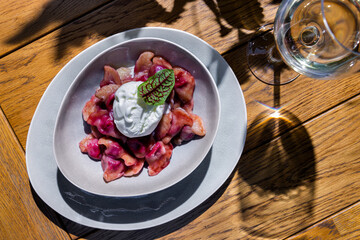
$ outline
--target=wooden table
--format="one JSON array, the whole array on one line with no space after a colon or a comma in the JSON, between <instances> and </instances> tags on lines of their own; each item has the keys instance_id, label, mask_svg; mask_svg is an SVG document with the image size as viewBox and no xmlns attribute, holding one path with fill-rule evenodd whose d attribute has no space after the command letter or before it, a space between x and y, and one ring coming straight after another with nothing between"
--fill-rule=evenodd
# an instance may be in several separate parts
<instances>
[{"instance_id":1,"label":"wooden table","mask_svg":"<svg viewBox=\"0 0 360 240\"><path fill-rule=\"evenodd\" d=\"M0 108L0 184L1 188L0 209L0 239L168 239L360 239L360 233L360 114L360 77L357 73L343 80L323 81L300 77L295 81L279 88L263 84L252 76L247 67L245 52L247 42L256 28L263 24L271 22L277 9L279 1L263 0L240 1L236 0L215 1L209 0L140 0L136 1L114 0L38 0L20 1L10 0L0 2ZM112 231L95 229L83 226L62 217L43 202L32 188L26 171L25 148L29 125L39 100L52 79L65 64L83 50L102 39L122 31L144 26L161 26L183 30L202 38L220 52L233 69L245 96L248 114L248 130L245 148L237 166L230 178L216 193L194 210L169 224L140 231ZM281 107L281 118L270 118L273 105Z\"/></svg>"}]
</instances>

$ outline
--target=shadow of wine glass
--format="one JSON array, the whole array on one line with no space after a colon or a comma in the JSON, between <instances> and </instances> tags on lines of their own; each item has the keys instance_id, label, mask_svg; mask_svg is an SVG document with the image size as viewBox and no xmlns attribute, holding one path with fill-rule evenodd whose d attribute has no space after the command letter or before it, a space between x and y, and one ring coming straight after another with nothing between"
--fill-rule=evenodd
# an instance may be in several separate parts
<instances>
[{"instance_id":1,"label":"shadow of wine glass","mask_svg":"<svg viewBox=\"0 0 360 240\"><path fill-rule=\"evenodd\" d=\"M238 171L242 179L241 184L242 193L240 198L241 216L244 223L244 228L250 235L270 239L276 239L283 238L305 227L311 221L313 213L313 202L315 190L315 185L314 183L316 174L315 161L315 154L311 139L306 129L295 115L288 111L280 109L271 110L261 113L249 128L249 132L255 132L249 141L259 141L258 147L250 151L240 159ZM278 136L270 142L263 144L262 140L265 135L271 135L265 138L271 139L274 136Z\"/></svg>"}]
</instances>

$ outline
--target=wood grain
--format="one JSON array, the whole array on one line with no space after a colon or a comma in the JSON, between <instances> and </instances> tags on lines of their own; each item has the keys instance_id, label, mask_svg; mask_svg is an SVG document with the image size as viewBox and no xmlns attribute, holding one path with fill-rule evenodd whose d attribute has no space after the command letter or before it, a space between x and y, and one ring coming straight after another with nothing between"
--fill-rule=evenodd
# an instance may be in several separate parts
<instances>
[{"instance_id":1,"label":"wood grain","mask_svg":"<svg viewBox=\"0 0 360 240\"><path fill-rule=\"evenodd\" d=\"M277 87L266 85L255 79L247 69L245 45L254 29L273 20L277 7L276 1L268 0L237 1L233 0L218 1L200 0L170 1L160 0L118 1L90 1L86 4L79 0L74 6L72 1L33 1L29 4L13 1L1 3L0 29L7 33L0 37L1 52L12 52L0 59L0 105L4 113L0 117L1 145L1 168L1 188L6 190L2 195L0 235L16 237L10 228L19 229L18 237L25 237L31 233L37 239L52 239L51 234L61 239L70 237L58 225L64 224L71 238L83 237L87 239L147 239L152 238L175 239L276 239L288 237L319 221L332 215L359 200L360 157L359 152L360 77L357 73L343 80L322 81L301 77L288 85ZM214 196L184 217L173 221L166 225L140 231L101 231L81 226L63 218L57 223L57 215L45 206L46 217L40 214L29 189L24 157L21 147L25 148L28 128L37 104L46 88L58 71L70 60L84 49L104 38L121 31L144 26L163 26L187 31L205 40L223 55L234 71L244 93L248 114L248 132L244 153L231 178ZM349 214L324 223L336 227L341 237L348 239L358 236L358 231L350 228L340 234L340 229L353 215L350 209ZM37 24L34 33L23 33L22 37L17 37L22 27L37 21L43 15L45 25ZM314 227L297 239L314 238L323 234ZM46 6L55 6L61 4L60 10L53 17ZM5 43L9 37L19 40L10 44ZM24 231L19 230L23 222L28 226ZM4 203L15 202L6 209ZM14 174L12 163L20 174Z\"/></svg>"},{"instance_id":2,"label":"wood grain","mask_svg":"<svg viewBox=\"0 0 360 240\"><path fill-rule=\"evenodd\" d=\"M0 102L12 126L19 137L21 144L25 146L27 130L37 103L51 80L64 64L83 49L94 43L104 36L90 35L84 36L80 34L86 32L92 33L92 28L104 28L102 34L106 36L116 32L116 28L107 27L109 22L102 23L96 16L105 16L109 15L116 19L114 13L119 8L116 4L104 7L98 12L86 16L65 28L48 35L12 54L0 60L0 83L2 87L0 91ZM293 113L300 118L299 121L304 121L326 110L358 92L360 87L358 78L353 77L346 80L326 82L302 78L288 85L281 87L279 100L284 109ZM248 72L245 55L245 47L241 47L224 56L234 70L243 89L249 110L249 136L255 138L252 132L259 132L257 124L262 118L261 113L267 114L274 105L274 88L258 81ZM183 18L174 22L172 27L180 27L203 37L213 45L224 43L219 51L224 51L235 44L227 35L221 42L214 32L221 31L214 20L203 21L216 27L208 28L199 34L197 24L189 25L193 21L187 21L187 24L181 22L189 18L179 15ZM201 1L195 5L184 5L191 9L185 10L181 14L196 12L192 15L206 16L211 13L207 6ZM130 3L123 8L137 9L138 1ZM153 2L150 2L142 8L154 8ZM256 138L247 148L254 148L253 143L259 142ZM67 46L78 44L82 46L69 49ZM261 141L268 141L273 136L261 138ZM18 108L18 101L24 105L23 109ZM58 35L62 36L62 43L58 43ZM66 55L58 60L57 55ZM323 101L329 98L333 101ZM136 23L141 25L139 19ZM301 95L295 94L301 91ZM116 21L121 22L121 18ZM87 26L92 26L89 30ZM107 33L105 28L109 28Z\"/></svg>"},{"instance_id":3,"label":"wood grain","mask_svg":"<svg viewBox=\"0 0 360 240\"><path fill-rule=\"evenodd\" d=\"M359 228L360 222L360 202L353 205L330 217L326 219L297 235L293 237L289 238L289 240L313 240L317 239L319 240L356 239L360 239L360 232Z\"/></svg>"},{"instance_id":4,"label":"wood grain","mask_svg":"<svg viewBox=\"0 0 360 240\"><path fill-rule=\"evenodd\" d=\"M111 0L82 0L78 1L62 0L35 0L23 1L9 0L9 1L0 1L0 56L8 53L42 36L65 24L110 1Z\"/></svg>"},{"instance_id":5,"label":"wood grain","mask_svg":"<svg viewBox=\"0 0 360 240\"><path fill-rule=\"evenodd\" d=\"M125 29L129 29L128 24L133 24L133 27L140 27L148 25L165 25L170 26L175 25L182 26L185 22L185 27L189 27L188 21L196 25L190 27L194 30L202 37L203 31L209 27L208 21L215 27L211 31L204 34L218 34L222 37L227 36L227 40L236 41L247 35L249 31L261 25L263 21L272 21L274 10L277 6L270 1L264 1L260 3L254 0L246 2L228 0L217 3L214 1L173 1L157 0L137 1L141 4L128 4L129 1L122 1L118 0L108 7L100 10L103 15L99 18L99 11L93 13L92 20L88 26L100 35L108 36L107 31L118 32L119 22L126 20ZM49 33L90 12L115 0L90 1L52 0L44 0L38 1L32 0L24 2L12 0L0 2L0 31L2 34L0 37L0 56L10 52L44 35ZM107 28L103 28L103 19L113 20L113 25L109 24ZM56 38L62 39L61 32ZM204 9L207 14L201 14Z\"/></svg>"},{"instance_id":6,"label":"wood grain","mask_svg":"<svg viewBox=\"0 0 360 240\"><path fill-rule=\"evenodd\" d=\"M302 76L290 83L282 86L272 86L264 84L256 79L248 70L246 58L246 47L241 47L224 56L227 61L234 71L244 93L247 108L248 120L248 128L245 152L267 142L282 133L288 131L296 126L313 118L354 96L360 92L360 74L358 73L344 79L331 80L331 81L312 79ZM284 121L278 122L279 126L273 127L273 123L271 115L278 113L284 115L292 119L291 123Z\"/></svg>"},{"instance_id":7,"label":"wood grain","mask_svg":"<svg viewBox=\"0 0 360 240\"><path fill-rule=\"evenodd\" d=\"M184 225L185 218L178 219L169 225L147 230L125 232L109 231L97 231L88 235L83 239L109 239L131 237L135 239L147 239L151 238L168 239L283 239L339 211L357 201L360 197L359 189L360 185L360 157L357 151L360 147L359 132L360 122L354 120L360 118L360 95L307 123L303 126L299 126L266 144L255 149L242 156L229 185L225 185L220 192L220 196L214 196L203 205L201 210L191 214L200 215L193 221L190 214L186 216L191 222ZM182 227L170 234L165 230L173 225ZM318 235L314 232L309 234L315 239ZM346 223L348 218L344 217L341 222ZM353 214L349 214L350 220Z\"/></svg>"},{"instance_id":8,"label":"wood grain","mask_svg":"<svg viewBox=\"0 0 360 240\"><path fill-rule=\"evenodd\" d=\"M46 88L54 76L67 62L81 51L105 37L127 29L145 26L167 26L191 32L204 39L212 45L217 46L220 53L246 40L245 38L237 39L232 38L231 32L222 38L218 38L220 27L216 22L216 18L208 6L202 1L188 2L179 13L167 15L163 13L167 11L169 3L165 1L160 4L153 1L119 1L109 4L94 12L79 19L74 22L59 29L5 57L0 60L0 104L3 108L5 113L18 137L22 145L25 146L28 127L37 104ZM243 14L247 15L250 8L245 4L237 8L239 15ZM192 21L194 17L205 20L206 26L200 27L198 21ZM254 14L262 13L262 8L254 3ZM18 104L22 104L23 108L18 108ZM266 13L271 17L273 12Z\"/></svg>"},{"instance_id":9,"label":"wood grain","mask_svg":"<svg viewBox=\"0 0 360 240\"><path fill-rule=\"evenodd\" d=\"M48 207L44 206L40 209L36 202L34 196L31 191L25 164L25 155L18 141L6 119L1 109L0 110L0 186L1 191L0 206L0 239L69 239L69 235L57 225L61 225L56 213Z\"/></svg>"}]
</instances>

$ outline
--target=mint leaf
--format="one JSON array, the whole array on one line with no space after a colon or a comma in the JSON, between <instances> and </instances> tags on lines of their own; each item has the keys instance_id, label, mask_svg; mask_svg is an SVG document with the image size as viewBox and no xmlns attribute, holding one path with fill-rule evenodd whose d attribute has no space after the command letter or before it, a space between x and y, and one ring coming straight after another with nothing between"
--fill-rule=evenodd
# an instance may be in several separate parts
<instances>
[{"instance_id":1,"label":"mint leaf","mask_svg":"<svg viewBox=\"0 0 360 240\"><path fill-rule=\"evenodd\" d=\"M139 85L138 90L138 95L143 99L146 104L150 105L154 105L156 106L164 104L167 98L170 94L175 84L175 80L174 71L171 69L164 69L157 72L152 76L148 78L145 82Z\"/></svg>"}]
</instances>

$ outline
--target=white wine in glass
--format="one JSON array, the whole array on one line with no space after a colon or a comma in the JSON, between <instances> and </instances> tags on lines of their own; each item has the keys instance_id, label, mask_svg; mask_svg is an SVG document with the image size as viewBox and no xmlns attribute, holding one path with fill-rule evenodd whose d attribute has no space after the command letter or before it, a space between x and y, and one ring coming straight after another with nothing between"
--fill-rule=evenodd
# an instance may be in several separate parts
<instances>
[{"instance_id":1,"label":"white wine in glass","mask_svg":"<svg viewBox=\"0 0 360 240\"><path fill-rule=\"evenodd\" d=\"M258 48L264 48L264 46L256 46L259 42L258 37L262 38L271 31L263 31L249 42L248 55L249 67L256 77L264 82L275 85L288 83L296 78L297 73L305 75L312 78L321 79L332 79L341 78L360 69L359 61L360 57L359 49L360 33L360 2L356 0L283 0L278 9L272 31L274 39L272 52L267 52L266 56L259 54ZM280 61L273 56L281 56L281 59L289 68L275 68L281 64L272 60ZM288 73L281 75L275 71L284 72L284 69ZM273 52L278 49L278 54ZM297 71L291 73L291 69ZM260 70L261 66L265 70Z\"/></svg>"}]
</instances>

